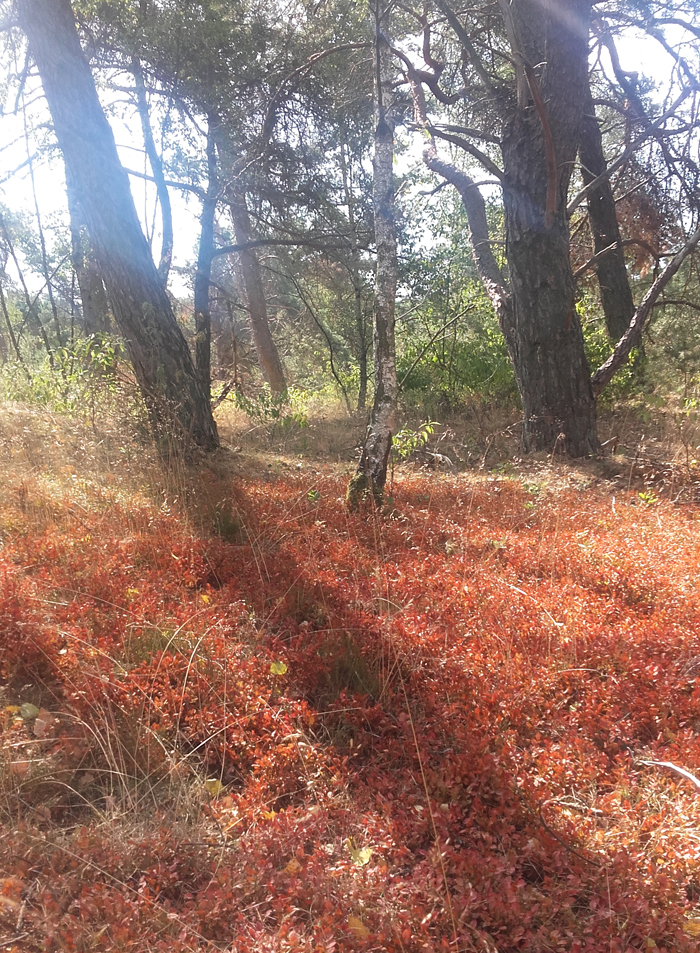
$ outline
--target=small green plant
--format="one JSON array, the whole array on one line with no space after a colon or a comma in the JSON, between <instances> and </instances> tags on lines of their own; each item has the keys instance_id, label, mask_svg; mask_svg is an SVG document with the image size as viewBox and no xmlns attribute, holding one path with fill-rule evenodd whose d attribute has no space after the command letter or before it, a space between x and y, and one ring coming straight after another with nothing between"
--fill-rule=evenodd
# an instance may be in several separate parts
<instances>
[{"instance_id":1,"label":"small green plant","mask_svg":"<svg viewBox=\"0 0 700 953\"><path fill-rule=\"evenodd\" d=\"M118 340L102 333L74 339L72 344L54 349L51 362L45 355L40 362L35 361L23 372L18 365L6 365L0 380L0 392L6 399L19 400L48 407L54 411L71 413L94 419L107 400L119 391L119 366L123 358L123 344Z\"/></svg>"},{"instance_id":2,"label":"small green plant","mask_svg":"<svg viewBox=\"0 0 700 953\"><path fill-rule=\"evenodd\" d=\"M266 383L263 388L253 395L245 395L239 390L235 393L234 402L245 414L264 428L273 436L280 431L284 433L297 429L308 428L309 422L305 407L307 394L294 388L290 388L279 394L273 393Z\"/></svg>"},{"instance_id":3,"label":"small green plant","mask_svg":"<svg viewBox=\"0 0 700 953\"><path fill-rule=\"evenodd\" d=\"M433 434L436 427L440 425L434 421L428 421L421 424L416 430L412 430L408 427L404 427L395 434L392 441L392 451L397 457L403 461L407 460L414 453L424 448Z\"/></svg>"},{"instance_id":4,"label":"small green plant","mask_svg":"<svg viewBox=\"0 0 700 953\"><path fill-rule=\"evenodd\" d=\"M652 506L658 503L659 499L656 494L650 491L641 491L638 495L640 502L648 506Z\"/></svg>"}]
</instances>

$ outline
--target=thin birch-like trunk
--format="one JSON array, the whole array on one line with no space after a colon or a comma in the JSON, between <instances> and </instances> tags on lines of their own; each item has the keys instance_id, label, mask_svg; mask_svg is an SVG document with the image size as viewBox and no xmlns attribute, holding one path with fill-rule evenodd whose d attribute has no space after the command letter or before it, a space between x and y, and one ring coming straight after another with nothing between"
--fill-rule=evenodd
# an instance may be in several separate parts
<instances>
[{"instance_id":1,"label":"thin birch-like trunk","mask_svg":"<svg viewBox=\"0 0 700 953\"><path fill-rule=\"evenodd\" d=\"M214 229L218 190L215 140L214 135L214 117L208 116L207 145L208 183L206 195L203 201L200 219L200 238L194 288L194 307L196 342L195 349L195 363L202 387L210 401L211 381L211 331L210 286L214 246Z\"/></svg>"},{"instance_id":2,"label":"thin birch-like trunk","mask_svg":"<svg viewBox=\"0 0 700 953\"><path fill-rule=\"evenodd\" d=\"M375 238L377 253L375 285L373 353L374 357L375 393L370 425L358 471L348 487L347 500L351 508L356 507L364 494L369 491L378 505L382 504L395 422L398 389L397 385L395 347L395 305L398 269L396 231L394 209L393 157L394 121L391 108L392 90L392 63L390 46L382 32L379 6L375 10L375 108L376 112L375 149L373 165L373 191Z\"/></svg>"},{"instance_id":3,"label":"thin birch-like trunk","mask_svg":"<svg viewBox=\"0 0 700 953\"><path fill-rule=\"evenodd\" d=\"M172 210L161 157L156 147L152 131L143 72L140 61L137 57L133 57L131 68L135 83L137 106L141 124L145 149L152 171L161 212L162 236L161 254L158 271L164 286L167 286L168 278L171 265L174 245Z\"/></svg>"}]
</instances>

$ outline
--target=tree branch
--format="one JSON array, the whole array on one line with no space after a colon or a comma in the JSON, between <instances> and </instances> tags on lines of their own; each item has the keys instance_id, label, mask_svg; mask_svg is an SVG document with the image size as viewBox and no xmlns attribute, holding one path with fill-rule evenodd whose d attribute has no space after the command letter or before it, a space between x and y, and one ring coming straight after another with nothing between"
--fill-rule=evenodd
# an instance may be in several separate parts
<instances>
[{"instance_id":1,"label":"tree branch","mask_svg":"<svg viewBox=\"0 0 700 953\"><path fill-rule=\"evenodd\" d=\"M187 183L173 181L165 179L163 180L166 186L193 193L203 201L206 197L206 191L200 187ZM127 168L125 168L126 174L144 179L151 182L156 183L155 177L146 173L141 172Z\"/></svg>"},{"instance_id":2,"label":"tree branch","mask_svg":"<svg viewBox=\"0 0 700 953\"><path fill-rule=\"evenodd\" d=\"M577 193L570 201L567 207L567 215L570 217L583 200L593 191L597 189L601 182L608 178L624 164L650 136L660 134L663 123L673 115L685 99L694 91L690 88L685 88L669 109L646 129L640 136L627 146L620 156L603 172ZM676 130L671 130L663 134L670 136L676 134Z\"/></svg>"},{"instance_id":3,"label":"tree branch","mask_svg":"<svg viewBox=\"0 0 700 953\"><path fill-rule=\"evenodd\" d=\"M413 99L416 124L423 130L428 140L423 152L423 160L427 167L452 184L460 194L467 216L476 267L500 321L509 305L510 295L504 278L492 251L484 200L473 179L454 165L439 158L435 144L435 140L427 120L426 105L422 87L411 68L408 73Z\"/></svg>"},{"instance_id":4,"label":"tree branch","mask_svg":"<svg viewBox=\"0 0 700 953\"><path fill-rule=\"evenodd\" d=\"M636 245L646 249L657 262L661 257L666 257L666 253L660 252L649 243L639 239L628 239L614 242L599 251L590 258L573 273L572 277L576 280L592 267L600 260L617 249Z\"/></svg>"},{"instance_id":5,"label":"tree branch","mask_svg":"<svg viewBox=\"0 0 700 953\"><path fill-rule=\"evenodd\" d=\"M614 352L608 359L593 375L591 379L594 395L597 397L619 369L625 364L633 348L639 345L645 324L660 294L682 265L685 260L695 249L700 241L700 229L699 227L656 279L638 307L627 330L616 346Z\"/></svg>"},{"instance_id":6,"label":"tree branch","mask_svg":"<svg viewBox=\"0 0 700 953\"><path fill-rule=\"evenodd\" d=\"M492 99L500 99L499 93L490 76L484 64L478 55L464 27L453 10L445 0L436 0L436 4L446 18L466 52L472 65Z\"/></svg>"},{"instance_id":7,"label":"tree branch","mask_svg":"<svg viewBox=\"0 0 700 953\"><path fill-rule=\"evenodd\" d=\"M263 147L267 144L272 134L276 118L276 112L286 86L295 79L300 79L304 73L311 70L318 62L335 53L355 49L366 49L372 45L367 42L356 42L337 45L311 55L306 62L294 70L280 82L268 106L258 140Z\"/></svg>"},{"instance_id":8,"label":"tree branch","mask_svg":"<svg viewBox=\"0 0 700 953\"><path fill-rule=\"evenodd\" d=\"M162 233L162 244L160 262L157 269L162 282L166 287L173 254L173 224L171 203L163 168L163 163L156 147L151 126L144 76L140 60L134 56L131 61L131 70L135 83L137 109L140 119L145 149L151 168L161 211Z\"/></svg>"},{"instance_id":9,"label":"tree branch","mask_svg":"<svg viewBox=\"0 0 700 953\"><path fill-rule=\"evenodd\" d=\"M484 166L484 168L497 178L501 183L504 178L504 173L487 155L467 140L462 137L442 131L429 123L426 127L430 134L458 146L467 152Z\"/></svg>"},{"instance_id":10,"label":"tree branch","mask_svg":"<svg viewBox=\"0 0 700 953\"><path fill-rule=\"evenodd\" d=\"M258 248L279 246L294 247L305 247L320 251L336 249L345 249L349 246L347 241L328 242L320 235L315 244L313 240L300 238L288 239L255 239L250 241L218 247L214 249L214 258L223 255L244 252Z\"/></svg>"}]
</instances>

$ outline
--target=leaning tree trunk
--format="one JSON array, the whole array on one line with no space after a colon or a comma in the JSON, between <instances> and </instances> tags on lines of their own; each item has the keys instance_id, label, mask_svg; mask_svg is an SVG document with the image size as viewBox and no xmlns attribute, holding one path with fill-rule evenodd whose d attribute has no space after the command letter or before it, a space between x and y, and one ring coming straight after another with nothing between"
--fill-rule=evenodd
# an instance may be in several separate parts
<instances>
[{"instance_id":1,"label":"leaning tree trunk","mask_svg":"<svg viewBox=\"0 0 700 953\"><path fill-rule=\"evenodd\" d=\"M17 0L17 11L39 71L58 140L70 178L75 182L99 269L147 407L152 428L164 452L171 437L179 443L190 440L206 450L218 446L218 436L207 395L201 385L188 348L154 264L137 215L126 172L121 165L111 128L100 105L90 67L82 52L69 0Z\"/></svg>"},{"instance_id":2,"label":"leaning tree trunk","mask_svg":"<svg viewBox=\"0 0 700 953\"><path fill-rule=\"evenodd\" d=\"M505 312L505 334L513 361L524 410L522 441L524 451L561 449L574 456L586 455L597 450L596 409L580 323L575 307L575 288L569 256L569 230L566 212L566 197L579 141L587 77L587 43L590 8L589 0L570 0L556 4L527 0L517 7L516 31L532 101L518 106L505 121L502 140L506 245L512 307ZM539 76L529 64L543 64Z\"/></svg>"},{"instance_id":3,"label":"leaning tree trunk","mask_svg":"<svg viewBox=\"0 0 700 953\"><path fill-rule=\"evenodd\" d=\"M392 93L391 50L380 29L379 0L376 0L375 86L376 108L375 150L373 164L373 193L375 238L377 251L374 314L374 350L375 394L369 429L357 474L349 484L347 497L349 505L355 508L363 492L370 491L377 505L382 503L395 422L398 389L397 385L394 330L395 324L395 305L398 269L394 207L393 157L394 121L390 104Z\"/></svg>"},{"instance_id":4,"label":"leaning tree trunk","mask_svg":"<svg viewBox=\"0 0 700 953\"><path fill-rule=\"evenodd\" d=\"M85 226L84 217L75 186L71 182L66 168L66 188L68 203L71 240L71 255L73 267L76 275L82 306L83 328L87 335L109 332L110 326L109 306L105 288L91 249Z\"/></svg>"},{"instance_id":5,"label":"leaning tree trunk","mask_svg":"<svg viewBox=\"0 0 700 953\"><path fill-rule=\"evenodd\" d=\"M259 262L254 248L239 251L242 277L246 295L253 338L259 363L264 377L274 394L283 394L287 387L280 356L269 327L265 289ZM245 193L234 188L230 192L230 206L236 241L239 245L246 245L252 241L252 228L246 201Z\"/></svg>"},{"instance_id":6,"label":"leaning tree trunk","mask_svg":"<svg viewBox=\"0 0 700 953\"><path fill-rule=\"evenodd\" d=\"M595 263L605 321L609 337L615 342L619 341L626 331L635 312L635 307L626 267L614 197L609 178L605 178L596 189L589 193L587 200L590 226L596 255L607 249L606 253ZM588 83L585 90L585 99L579 153L583 183L588 185L608 169L603 149L602 137Z\"/></svg>"}]
</instances>

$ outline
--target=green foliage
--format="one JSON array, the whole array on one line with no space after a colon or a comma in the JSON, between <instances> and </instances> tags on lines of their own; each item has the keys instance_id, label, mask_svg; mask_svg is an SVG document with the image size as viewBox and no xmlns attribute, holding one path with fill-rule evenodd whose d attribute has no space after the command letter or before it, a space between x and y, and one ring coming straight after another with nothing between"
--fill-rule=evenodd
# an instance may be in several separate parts
<instances>
[{"instance_id":1,"label":"green foliage","mask_svg":"<svg viewBox=\"0 0 700 953\"><path fill-rule=\"evenodd\" d=\"M123 344L112 336L96 334L74 340L72 345L53 350L53 367L48 355L37 355L35 360L25 368L16 362L7 363L0 372L0 395L7 400L15 400L47 407L55 411L90 417L94 415L99 405L104 404L120 390L119 366L123 359Z\"/></svg>"},{"instance_id":2,"label":"green foliage","mask_svg":"<svg viewBox=\"0 0 700 953\"><path fill-rule=\"evenodd\" d=\"M438 423L434 421L428 421L421 424L417 429L413 430L407 427L401 428L394 436L392 442L392 452L402 460L407 460L412 454L426 446Z\"/></svg>"},{"instance_id":3,"label":"green foliage","mask_svg":"<svg viewBox=\"0 0 700 953\"><path fill-rule=\"evenodd\" d=\"M306 408L308 396L305 392L292 387L279 394L274 394L266 383L261 389L251 396L244 395L240 390L236 391L233 399L237 407L271 434L307 428L309 424Z\"/></svg>"},{"instance_id":4,"label":"green foliage","mask_svg":"<svg viewBox=\"0 0 700 953\"><path fill-rule=\"evenodd\" d=\"M428 250L417 249L403 259L402 283L409 293L399 303L397 321L397 371L405 400L412 405L420 405L426 413L447 413L470 398L509 403L517 400L517 388L504 340L490 302L478 278L466 235L467 224L461 202L449 193L445 193L418 212L417 225L439 237L439 242ZM488 207L496 234L500 226L499 211Z\"/></svg>"}]
</instances>

